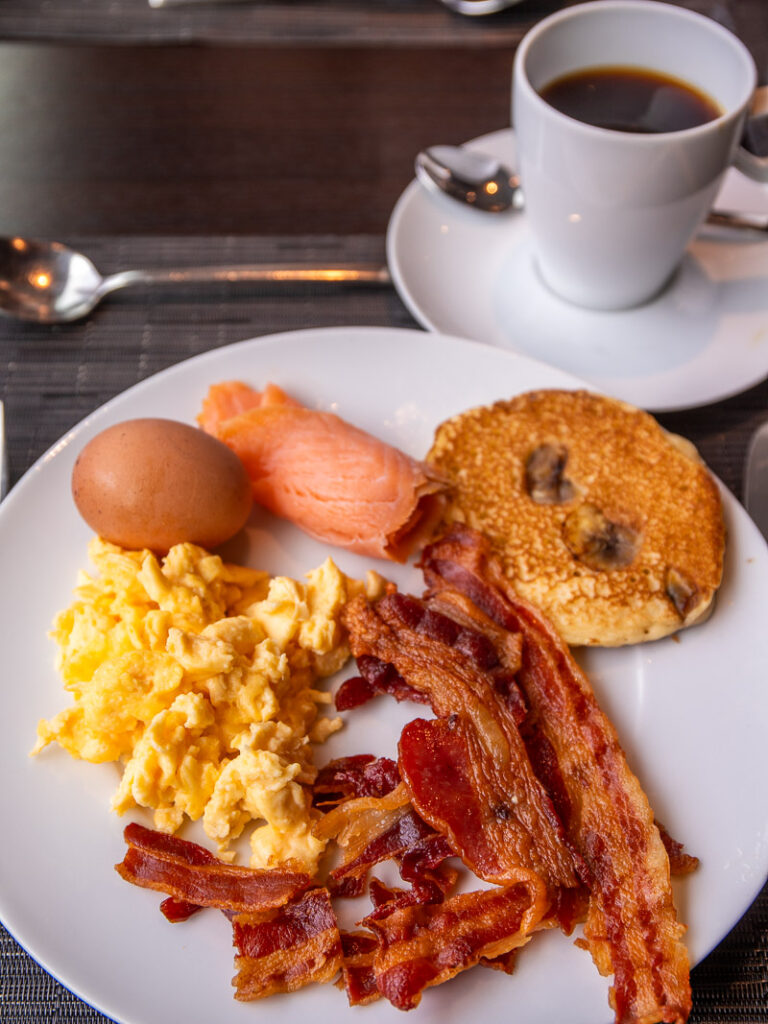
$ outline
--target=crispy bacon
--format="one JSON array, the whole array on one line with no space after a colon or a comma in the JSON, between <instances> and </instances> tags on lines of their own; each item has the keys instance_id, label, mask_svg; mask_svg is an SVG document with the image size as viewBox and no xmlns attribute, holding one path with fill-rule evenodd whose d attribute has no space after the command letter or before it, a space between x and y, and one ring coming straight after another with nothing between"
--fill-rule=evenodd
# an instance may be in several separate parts
<instances>
[{"instance_id":1,"label":"crispy bacon","mask_svg":"<svg viewBox=\"0 0 768 1024\"><path fill-rule=\"evenodd\" d=\"M132 823L123 830L128 849L122 862L116 865L116 870L125 880L142 887L164 892L175 899L196 906L211 906L224 910L240 912L264 910L280 906L311 885L311 877L303 872L252 869L223 863L207 850L197 844Z\"/></svg>"},{"instance_id":2,"label":"crispy bacon","mask_svg":"<svg viewBox=\"0 0 768 1024\"><path fill-rule=\"evenodd\" d=\"M571 935L576 925L585 921L589 903L589 891L585 885L576 888L568 889L561 888L555 892L552 902L545 918L540 925L544 928L549 927L557 927L566 935Z\"/></svg>"},{"instance_id":3,"label":"crispy bacon","mask_svg":"<svg viewBox=\"0 0 768 1024\"><path fill-rule=\"evenodd\" d=\"M486 806L476 792L472 769L471 736L467 735L466 721L456 716L450 719L415 720L406 725L402 731L399 745L400 763L415 803L434 826L460 848L464 834L474 835L473 856L478 863L491 864L496 860L495 833L485 825ZM497 821L504 822L514 813L506 799L490 808Z\"/></svg>"},{"instance_id":4,"label":"crispy bacon","mask_svg":"<svg viewBox=\"0 0 768 1024\"><path fill-rule=\"evenodd\" d=\"M405 786L401 782L394 790L382 797L363 797L346 800L329 812L313 826L313 832L318 838L326 840L333 839L344 851L345 855L342 865L331 873L328 884L336 896L359 896L364 890L369 868L391 854L388 838L389 833L396 833L401 819L410 811L409 795Z\"/></svg>"},{"instance_id":5,"label":"crispy bacon","mask_svg":"<svg viewBox=\"0 0 768 1024\"><path fill-rule=\"evenodd\" d=\"M601 711L589 683L566 646L541 614L515 594L485 538L468 528L459 527L426 549L421 562L431 594L460 592L498 624L523 635L523 662L518 678L530 708L527 732L540 734L551 761L549 773L562 781L563 791L557 805L567 833L589 868L590 894L584 941L601 973L614 975L611 1000L618 1024L683 1024L691 1008L688 956L681 939L684 929L677 919L671 890L669 861L646 797L628 766L613 726Z\"/></svg>"},{"instance_id":6,"label":"crispy bacon","mask_svg":"<svg viewBox=\"0 0 768 1024\"><path fill-rule=\"evenodd\" d=\"M396 762L389 758L376 758L372 755L363 754L350 756L333 760L320 769L312 787L314 804L324 810L344 800L354 797L381 797L392 791L401 782Z\"/></svg>"},{"instance_id":7,"label":"crispy bacon","mask_svg":"<svg viewBox=\"0 0 768 1024\"><path fill-rule=\"evenodd\" d=\"M435 832L421 839L400 854L401 876L404 880L416 883L431 877L433 873L443 866L443 861L455 855L447 839L441 834ZM442 876L435 881L442 887L444 883Z\"/></svg>"},{"instance_id":8,"label":"crispy bacon","mask_svg":"<svg viewBox=\"0 0 768 1024\"><path fill-rule=\"evenodd\" d=\"M360 675L347 680L338 688L335 699L335 704L338 711L345 711L360 706L379 694L387 694L394 697L399 702L405 700L421 703L429 703L429 696L413 688L399 675L392 665L386 664L373 657L362 656L356 660Z\"/></svg>"},{"instance_id":9,"label":"crispy bacon","mask_svg":"<svg viewBox=\"0 0 768 1024\"><path fill-rule=\"evenodd\" d=\"M446 839L436 832L401 849L394 858L399 864L401 878L411 884L409 889L387 887L376 878L371 878L369 892L374 908L368 915L367 920L374 920L388 915L396 909L410 906L440 903L455 886L459 872L443 862L454 854Z\"/></svg>"},{"instance_id":10,"label":"crispy bacon","mask_svg":"<svg viewBox=\"0 0 768 1024\"><path fill-rule=\"evenodd\" d=\"M369 932L358 931L346 933L342 931L341 936L343 953L342 980L350 1005L366 1005L380 998L381 994L377 988L373 965L378 943L377 939Z\"/></svg>"},{"instance_id":11,"label":"crispy bacon","mask_svg":"<svg viewBox=\"0 0 768 1024\"><path fill-rule=\"evenodd\" d=\"M520 949L518 947L504 954L492 958L482 957L479 961L479 965L511 975L516 965L517 959Z\"/></svg>"},{"instance_id":12,"label":"crispy bacon","mask_svg":"<svg viewBox=\"0 0 768 1024\"><path fill-rule=\"evenodd\" d=\"M400 784L400 778L396 762L386 758L375 759L372 755L358 755L332 761L321 770L314 785L315 803L325 810L328 805L343 805L343 809L315 830L318 835L333 836L348 848L343 864L330 873L329 884L334 895L349 896L362 894L369 869L383 860L394 859L399 863L401 877L413 885L409 891L397 893L398 905L437 901L454 885L456 873L445 868L442 861L454 855L448 841L428 826L404 800L406 790L402 788L393 803L377 804L375 799L387 796ZM364 825L356 818L363 815Z\"/></svg>"},{"instance_id":13,"label":"crispy bacon","mask_svg":"<svg viewBox=\"0 0 768 1024\"><path fill-rule=\"evenodd\" d=\"M627 765L614 730L566 646L538 611L516 596L484 537L462 526L426 548L421 563L429 589L421 601L391 590L373 606L360 597L348 605L344 618L367 691L427 703L437 717L410 721L401 734L398 762L366 755L338 759L318 772L314 804L327 812L314 826L317 836L336 839L344 851L344 862L330 874L328 888L313 888L309 875L288 870L258 871L224 864L201 846L133 824L124 830L128 849L117 871L132 883L170 894L161 907L170 920L183 920L203 906L219 907L232 921L237 956L236 999L249 1000L340 977L352 1006L384 997L401 1010L417 1006L425 989L477 964L512 973L517 953L536 929L558 927L569 934L577 921L585 921L583 941L601 973L614 975L610 998L618 1024L684 1024L691 1006L687 956L672 899L669 867L685 874L698 864L655 823L645 795ZM340 934L331 903L331 895L360 895L374 864L394 859L410 889L391 888L372 877L369 889L373 907L363 922L371 931ZM455 853L496 888L451 896L458 875L445 861ZM344 699L353 707L363 691L354 685Z\"/></svg>"},{"instance_id":14,"label":"crispy bacon","mask_svg":"<svg viewBox=\"0 0 768 1024\"><path fill-rule=\"evenodd\" d=\"M341 969L343 957L341 939L328 891L323 888L313 888L278 908L257 913L238 914L233 920L233 934L237 954L235 961L237 972L235 979L236 999L246 1001L284 992L291 992L310 983L331 982Z\"/></svg>"},{"instance_id":15,"label":"crispy bacon","mask_svg":"<svg viewBox=\"0 0 768 1024\"><path fill-rule=\"evenodd\" d=\"M345 801L314 826L314 832L318 837L335 840L345 851L343 862L329 873L328 884L333 896L354 897L363 894L370 869L385 860L394 860L399 864L402 878L412 883L412 890L401 899L402 903L435 901L454 884L455 874L442 868L442 861L454 854L450 845L413 810L406 787L400 784L395 790L381 798L365 797Z\"/></svg>"},{"instance_id":16,"label":"crispy bacon","mask_svg":"<svg viewBox=\"0 0 768 1024\"><path fill-rule=\"evenodd\" d=\"M203 909L202 905L191 903L185 900L180 900L173 897L168 897L160 903L160 910L169 922L174 923L179 923L187 920L196 913Z\"/></svg>"},{"instance_id":17,"label":"crispy bacon","mask_svg":"<svg viewBox=\"0 0 768 1024\"><path fill-rule=\"evenodd\" d=\"M683 876L693 872L699 867L699 859L687 853L682 844L671 837L662 824L657 821L656 824L670 861L670 869L673 876Z\"/></svg>"},{"instance_id":18,"label":"crispy bacon","mask_svg":"<svg viewBox=\"0 0 768 1024\"><path fill-rule=\"evenodd\" d=\"M183 920L204 906L219 908L232 920L234 942L237 950L235 987L237 1000L254 1000L273 993L292 991L311 982L330 982L341 969L342 957L341 939L327 889L309 889L311 877L301 872L250 869L225 864L200 845L132 823L123 832L129 847L123 861L115 867L122 877L136 885L171 893L161 906L169 920Z\"/></svg>"},{"instance_id":19,"label":"crispy bacon","mask_svg":"<svg viewBox=\"0 0 768 1024\"><path fill-rule=\"evenodd\" d=\"M131 848L139 849L165 859L182 861L189 865L202 865L220 863L215 855L203 846L171 834L148 828L132 821L125 827L123 835L126 842Z\"/></svg>"},{"instance_id":20,"label":"crispy bacon","mask_svg":"<svg viewBox=\"0 0 768 1024\"><path fill-rule=\"evenodd\" d=\"M330 873L329 885L334 895L353 896L360 895L364 890L366 878L371 867L386 860L396 859L433 831L409 806L401 809L387 825L384 830L370 837L363 850Z\"/></svg>"},{"instance_id":21,"label":"crispy bacon","mask_svg":"<svg viewBox=\"0 0 768 1024\"><path fill-rule=\"evenodd\" d=\"M400 768L419 814L439 831L451 819L450 843L463 860L484 880L507 885L530 879L541 886L540 913L546 911L545 887L578 885L577 863L566 842L550 798L535 775L517 725L519 719L518 702L510 698L517 688L512 678L520 660L520 641L488 619L484 632L470 628L406 595L390 592L372 606L362 598L353 600L344 611L344 623L349 631L351 648L356 657L371 655L393 666L411 686L429 695L433 710L449 724L432 734L439 765L426 781L427 759L409 756L415 746L407 744L407 730L401 743ZM454 803L446 785L436 793L430 788L442 770L461 782L465 814L442 813L435 804L445 794ZM450 731L462 742L451 742Z\"/></svg>"},{"instance_id":22,"label":"crispy bacon","mask_svg":"<svg viewBox=\"0 0 768 1024\"><path fill-rule=\"evenodd\" d=\"M441 904L400 909L380 920L366 920L379 939L379 947L374 958L374 973L377 989L398 1009L407 1010L417 1006L425 988L442 983L483 960L495 960L527 942L530 936L525 924L539 897L535 888L524 884L454 895Z\"/></svg>"}]
</instances>

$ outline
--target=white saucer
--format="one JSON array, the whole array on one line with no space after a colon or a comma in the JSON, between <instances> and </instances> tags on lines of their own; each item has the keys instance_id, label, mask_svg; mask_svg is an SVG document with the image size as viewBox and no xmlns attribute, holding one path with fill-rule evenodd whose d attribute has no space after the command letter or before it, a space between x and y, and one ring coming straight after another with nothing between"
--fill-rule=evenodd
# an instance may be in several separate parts
<instances>
[{"instance_id":1,"label":"white saucer","mask_svg":"<svg viewBox=\"0 0 768 1024\"><path fill-rule=\"evenodd\" d=\"M388 226L387 257L396 289L415 318L429 330L494 344L535 358L579 376L604 391L652 411L669 411L707 404L741 392L768 376L768 237L704 228L690 246L679 270L667 289L651 303L624 312L598 312L576 307L559 299L541 282L532 259L529 229L524 213L486 214L427 191L414 179L398 200ZM768 213L768 187L754 183L735 170L728 171L717 203L718 207ZM515 140L512 130L502 130L469 142L467 147L483 150L515 166Z\"/></svg>"}]
</instances>

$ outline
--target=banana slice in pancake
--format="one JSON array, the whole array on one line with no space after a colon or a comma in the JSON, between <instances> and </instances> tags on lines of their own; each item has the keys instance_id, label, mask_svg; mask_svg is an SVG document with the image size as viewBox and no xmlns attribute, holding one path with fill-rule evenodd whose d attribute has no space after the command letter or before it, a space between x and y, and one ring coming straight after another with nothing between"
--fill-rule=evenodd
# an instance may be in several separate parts
<instances>
[{"instance_id":1,"label":"banana slice in pancake","mask_svg":"<svg viewBox=\"0 0 768 1024\"><path fill-rule=\"evenodd\" d=\"M514 588L546 613L569 645L615 646L657 639L706 619L722 577L725 531L718 486L691 443L664 430L651 415L624 402L585 391L540 390L461 413L438 426L427 460L453 484L442 525L462 521L483 532L497 548Z\"/></svg>"}]
</instances>

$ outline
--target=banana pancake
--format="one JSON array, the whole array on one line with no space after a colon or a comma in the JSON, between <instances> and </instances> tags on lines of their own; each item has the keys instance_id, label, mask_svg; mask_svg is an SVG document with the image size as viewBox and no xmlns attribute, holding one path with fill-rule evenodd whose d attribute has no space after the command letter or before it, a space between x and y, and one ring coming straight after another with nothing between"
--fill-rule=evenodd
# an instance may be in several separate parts
<instances>
[{"instance_id":1,"label":"banana pancake","mask_svg":"<svg viewBox=\"0 0 768 1024\"><path fill-rule=\"evenodd\" d=\"M718 487L691 442L665 431L651 415L623 402L584 391L542 390L466 411L440 424L427 460L453 484L442 525L459 520L481 531L494 543L515 590L544 610L568 644L613 646L657 639L700 621L708 614L722 575L725 530Z\"/></svg>"}]
</instances>

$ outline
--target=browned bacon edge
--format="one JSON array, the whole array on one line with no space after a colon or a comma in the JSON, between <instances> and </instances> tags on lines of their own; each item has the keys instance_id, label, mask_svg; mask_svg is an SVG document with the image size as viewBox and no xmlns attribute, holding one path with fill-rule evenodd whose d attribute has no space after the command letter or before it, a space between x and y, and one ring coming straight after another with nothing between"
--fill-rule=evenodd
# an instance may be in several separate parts
<instances>
[{"instance_id":1,"label":"browned bacon edge","mask_svg":"<svg viewBox=\"0 0 768 1024\"><path fill-rule=\"evenodd\" d=\"M131 823L124 829L124 837L128 845L124 860L115 866L121 877L135 885L166 893L175 900L198 907L208 906L235 912L259 911L278 907L309 887L312 880L306 873L294 871L258 870L223 863L207 850L197 844Z\"/></svg>"},{"instance_id":2,"label":"browned bacon edge","mask_svg":"<svg viewBox=\"0 0 768 1024\"><path fill-rule=\"evenodd\" d=\"M525 883L511 886L454 895L441 904L402 908L380 920L365 920L380 940L373 962L373 970L377 988L397 1009L408 1010L417 1006L425 988L439 984L482 961L502 958L528 941L531 933L524 924L539 894Z\"/></svg>"},{"instance_id":3,"label":"browned bacon edge","mask_svg":"<svg viewBox=\"0 0 768 1024\"><path fill-rule=\"evenodd\" d=\"M663 825L656 820L656 824L662 841L669 858L671 874L675 876L683 876L693 872L699 867L699 859L685 851L683 844L672 838Z\"/></svg>"},{"instance_id":4,"label":"browned bacon edge","mask_svg":"<svg viewBox=\"0 0 768 1024\"><path fill-rule=\"evenodd\" d=\"M315 825L314 832L320 839L334 839L344 852L342 862L329 873L327 884L332 894L338 897L355 897L363 894L371 867L386 860L393 860L398 864L403 880L411 883L411 889L397 895L398 906L418 902L438 902L455 883L455 871L444 866L443 861L454 855L449 843L421 818L411 806L408 792L398 778L398 786L380 796L349 797L341 802ZM367 789L362 776L366 766L345 766L344 774L353 792ZM359 775L356 782L350 777L350 773Z\"/></svg>"},{"instance_id":5,"label":"browned bacon edge","mask_svg":"<svg viewBox=\"0 0 768 1024\"><path fill-rule=\"evenodd\" d=\"M172 897L168 897L160 903L160 909L163 914L170 923L179 923L189 919L192 916L204 908L198 904L191 903L185 900L179 900Z\"/></svg>"},{"instance_id":6,"label":"browned bacon edge","mask_svg":"<svg viewBox=\"0 0 768 1024\"><path fill-rule=\"evenodd\" d=\"M629 769L613 727L599 707L590 686L565 645L542 614L515 594L485 538L466 527L458 527L425 549L421 564L431 593L460 591L497 624L523 634L523 663L518 677L531 711L526 727L539 735L547 752L545 768L563 786L557 802L567 833L588 866L591 877L589 907L584 931L586 943L600 972L615 975L610 997L618 1024L683 1024L691 1009L688 954L681 939L684 929L677 919L671 888L669 861L645 794Z\"/></svg>"},{"instance_id":7,"label":"browned bacon edge","mask_svg":"<svg viewBox=\"0 0 768 1024\"><path fill-rule=\"evenodd\" d=\"M377 987L374 969L374 960L378 944L377 938L369 931L341 932L343 955L341 986L344 986L350 1006L366 1005L379 999L381 995Z\"/></svg>"},{"instance_id":8,"label":"browned bacon edge","mask_svg":"<svg viewBox=\"0 0 768 1024\"><path fill-rule=\"evenodd\" d=\"M332 981L341 969L343 961L342 941L328 891L319 886L303 893L281 907L259 913L238 914L233 920L233 934L237 955L235 961L237 972L234 981L237 999L243 1001L253 1000L274 994L294 991L310 983L324 983Z\"/></svg>"},{"instance_id":9,"label":"browned bacon edge","mask_svg":"<svg viewBox=\"0 0 768 1024\"><path fill-rule=\"evenodd\" d=\"M383 663L374 658L362 656L356 660L360 675L351 678L342 683L335 696L335 706L338 711L347 711L360 706L379 694L387 694L394 697L399 702L405 700L426 704L430 703L428 695L420 692L407 684L391 665Z\"/></svg>"},{"instance_id":10,"label":"browned bacon edge","mask_svg":"<svg viewBox=\"0 0 768 1024\"><path fill-rule=\"evenodd\" d=\"M381 797L394 790L401 780L395 761L385 757L377 758L369 754L349 756L332 760L319 770L312 788L314 805L325 810L351 797Z\"/></svg>"}]
</instances>

